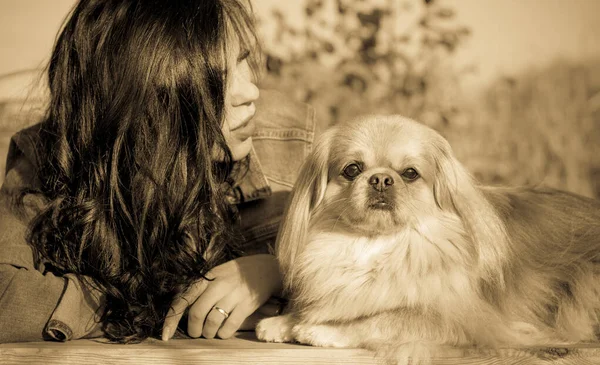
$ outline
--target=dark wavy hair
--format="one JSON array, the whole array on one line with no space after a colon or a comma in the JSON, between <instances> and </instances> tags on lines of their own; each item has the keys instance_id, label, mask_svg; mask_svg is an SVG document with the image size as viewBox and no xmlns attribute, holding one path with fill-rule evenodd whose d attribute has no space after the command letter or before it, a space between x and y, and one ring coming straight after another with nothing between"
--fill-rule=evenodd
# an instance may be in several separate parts
<instances>
[{"instance_id":1,"label":"dark wavy hair","mask_svg":"<svg viewBox=\"0 0 600 365\"><path fill-rule=\"evenodd\" d=\"M233 37L237 37L242 47L255 48L256 40L251 8L237 0L80 0L73 9L57 39L48 68L51 98L46 117L40 129L42 158L39 164L40 191L50 202L31 224L30 241L48 267L58 274L74 273L104 294L107 300L100 320L106 337L117 342L135 342L158 334L173 298L217 264L233 257L238 250L227 232L234 215L224 196L232 167L231 157L221 131L224 115L227 74L226 55ZM214 161L215 151L224 151L224 160Z\"/></svg>"}]
</instances>

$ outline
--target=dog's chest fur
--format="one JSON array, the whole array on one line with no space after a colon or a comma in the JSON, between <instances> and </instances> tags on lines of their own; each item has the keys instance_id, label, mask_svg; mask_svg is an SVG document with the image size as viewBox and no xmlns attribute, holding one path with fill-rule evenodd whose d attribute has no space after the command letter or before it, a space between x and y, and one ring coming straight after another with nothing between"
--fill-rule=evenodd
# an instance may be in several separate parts
<instances>
[{"instance_id":1,"label":"dog's chest fur","mask_svg":"<svg viewBox=\"0 0 600 365\"><path fill-rule=\"evenodd\" d=\"M461 246L450 241L459 239L458 236L446 237L432 242L423 234L411 229L393 235L382 237L354 237L341 233L318 233L311 235L305 248L299 255L294 275L297 285L293 289L299 301L299 307L310 308L320 308L319 313L328 312L325 308L330 308L332 318L314 318L318 320L342 320L372 315L380 312L408 307L431 309L437 312L452 312L466 310L465 305L475 297L472 281L464 262L456 262L464 259L464 253L456 252ZM454 313L453 317L460 314Z\"/></svg>"}]
</instances>

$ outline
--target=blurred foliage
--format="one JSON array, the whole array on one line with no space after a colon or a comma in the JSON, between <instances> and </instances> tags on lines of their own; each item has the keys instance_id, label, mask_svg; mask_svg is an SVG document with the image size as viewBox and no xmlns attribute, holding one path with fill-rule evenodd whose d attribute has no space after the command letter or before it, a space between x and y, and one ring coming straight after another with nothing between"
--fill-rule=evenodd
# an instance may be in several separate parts
<instances>
[{"instance_id":1,"label":"blurred foliage","mask_svg":"<svg viewBox=\"0 0 600 365\"><path fill-rule=\"evenodd\" d=\"M431 0L393 0L373 1L351 0L304 0L305 15L302 30L291 27L283 14L275 10L272 15L276 23L275 36L265 47L267 73L262 85L285 91L299 100L307 102L316 107L319 120L326 125L363 113L401 113L432 124L445 123L457 111L451 86L456 84L456 74L445 70L442 60L452 53L469 33L468 29L455 24L453 11Z\"/></svg>"},{"instance_id":2,"label":"blurred foliage","mask_svg":"<svg viewBox=\"0 0 600 365\"><path fill-rule=\"evenodd\" d=\"M576 64L569 62L557 62L545 68L538 67L511 78L502 78L492 83L483 94L468 100L463 100L458 80L464 75L452 63L452 55L469 35L469 30L457 23L453 10L433 0L303 0L305 12L302 26L294 26L281 12L273 11L270 21L275 23L274 34L264 45L267 71L262 86L278 89L315 107L320 124L324 127L360 114L377 113L397 113L414 118L436 129L449 139L458 157L479 180L486 184L521 185L546 185L600 198L600 63Z\"/></svg>"},{"instance_id":3,"label":"blurred foliage","mask_svg":"<svg viewBox=\"0 0 600 365\"><path fill-rule=\"evenodd\" d=\"M528 70L512 78L502 78L493 83L481 97L470 108L469 123L461 130L455 130L448 136L459 158L482 180L488 183L511 185L543 185L556 187L592 197L600 197L600 62L588 62L579 64L563 61L557 61L547 67Z\"/></svg>"}]
</instances>

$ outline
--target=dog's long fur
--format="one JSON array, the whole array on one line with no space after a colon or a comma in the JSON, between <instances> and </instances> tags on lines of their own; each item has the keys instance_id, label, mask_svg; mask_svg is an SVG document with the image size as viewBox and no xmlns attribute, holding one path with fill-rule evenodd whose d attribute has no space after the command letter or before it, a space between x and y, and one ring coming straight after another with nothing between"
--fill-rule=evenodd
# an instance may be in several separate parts
<instances>
[{"instance_id":1,"label":"dog's long fur","mask_svg":"<svg viewBox=\"0 0 600 365\"><path fill-rule=\"evenodd\" d=\"M544 188L496 188L479 186L454 156L447 141L436 132L420 123L398 116L369 116L330 128L320 139L304 166L294 189L277 241L277 254L284 279L284 286L291 299L287 314L262 321L257 328L258 337L267 341L295 341L320 346L363 347L380 351L397 358L428 356L439 346L452 345L492 347L509 346L529 346L597 341L600 307L600 202L566 192ZM372 192L374 174L392 177L395 185ZM362 164L361 174L352 180L342 175L343 167L353 161ZM421 177L412 182L400 176L407 167L415 168ZM374 208L373 199L377 199L385 209Z\"/></svg>"}]
</instances>

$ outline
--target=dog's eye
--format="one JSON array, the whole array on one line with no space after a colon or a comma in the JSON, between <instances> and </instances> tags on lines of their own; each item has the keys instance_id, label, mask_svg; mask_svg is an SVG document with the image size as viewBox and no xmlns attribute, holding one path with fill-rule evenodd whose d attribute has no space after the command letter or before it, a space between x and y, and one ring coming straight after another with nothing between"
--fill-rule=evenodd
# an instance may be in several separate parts
<instances>
[{"instance_id":1,"label":"dog's eye","mask_svg":"<svg viewBox=\"0 0 600 365\"><path fill-rule=\"evenodd\" d=\"M355 163L351 163L344 168L343 173L344 177L348 178L347 179L351 180L355 178L361 173L361 169L359 165Z\"/></svg>"},{"instance_id":2,"label":"dog's eye","mask_svg":"<svg viewBox=\"0 0 600 365\"><path fill-rule=\"evenodd\" d=\"M413 181L420 177L419 176L418 172L414 169L413 168L409 168L405 170L404 170L401 175L404 179L408 181Z\"/></svg>"}]
</instances>

